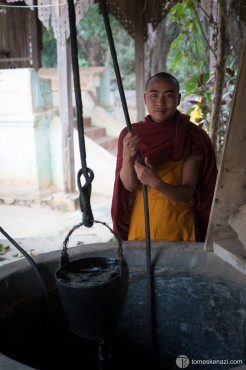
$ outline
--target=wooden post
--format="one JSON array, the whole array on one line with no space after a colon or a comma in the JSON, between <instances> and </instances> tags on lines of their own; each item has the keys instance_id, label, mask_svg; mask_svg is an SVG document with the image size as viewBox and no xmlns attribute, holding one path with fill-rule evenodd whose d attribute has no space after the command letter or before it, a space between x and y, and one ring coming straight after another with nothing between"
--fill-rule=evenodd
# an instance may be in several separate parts
<instances>
[{"instance_id":1,"label":"wooden post","mask_svg":"<svg viewBox=\"0 0 246 370\"><path fill-rule=\"evenodd\" d=\"M145 105L143 96L144 94L144 37L143 33L144 25L144 2L141 0L136 1L136 15L135 20L136 18L135 31L135 67L136 89L136 97L137 117L137 121L143 120L145 116Z\"/></svg>"},{"instance_id":2,"label":"wooden post","mask_svg":"<svg viewBox=\"0 0 246 370\"><path fill-rule=\"evenodd\" d=\"M70 37L63 46L57 40L57 59L58 73L59 95L59 107L60 117L62 125L62 145L63 165L64 193L71 193L75 191L75 180L74 157L73 129L73 114L72 95L71 72L71 60Z\"/></svg>"}]
</instances>

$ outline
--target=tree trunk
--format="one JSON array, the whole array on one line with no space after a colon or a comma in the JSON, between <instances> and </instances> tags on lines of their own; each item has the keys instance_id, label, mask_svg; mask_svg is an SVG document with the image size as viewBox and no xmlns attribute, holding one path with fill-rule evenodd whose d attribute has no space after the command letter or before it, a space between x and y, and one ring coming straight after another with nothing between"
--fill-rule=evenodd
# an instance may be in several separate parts
<instances>
[{"instance_id":1,"label":"tree trunk","mask_svg":"<svg viewBox=\"0 0 246 370\"><path fill-rule=\"evenodd\" d=\"M85 40L81 37L78 36L77 39L80 44L87 55L92 67L96 66L100 66L100 41L96 41L92 40L89 38L86 40Z\"/></svg>"},{"instance_id":2,"label":"tree trunk","mask_svg":"<svg viewBox=\"0 0 246 370\"><path fill-rule=\"evenodd\" d=\"M219 0L218 3L218 47L216 65L215 75L214 90L214 95L212 103L211 120L209 130L209 134L215 149L217 149L217 142L219 123L221 108L223 92L224 80L225 76L226 56L226 22L226 0Z\"/></svg>"},{"instance_id":3,"label":"tree trunk","mask_svg":"<svg viewBox=\"0 0 246 370\"><path fill-rule=\"evenodd\" d=\"M215 23L216 22L217 16L217 0L201 0L201 5L209 17L204 17L205 21L204 20L206 34L208 34L209 42L211 46L212 49L215 50L217 49L216 40L217 40L217 36L216 34L217 30L213 27L210 25L209 27L209 23L212 19ZM209 56L209 69L211 73L215 68L216 66L216 58L214 54L211 50L208 50Z\"/></svg>"},{"instance_id":4,"label":"tree trunk","mask_svg":"<svg viewBox=\"0 0 246 370\"><path fill-rule=\"evenodd\" d=\"M173 40L177 37L178 33L179 25L173 21L169 18L165 17L155 31L149 23L148 25L148 38L145 44L145 79L146 81L153 75L159 72L166 71L166 63L167 55L170 49L170 46ZM173 32L171 36L167 37L167 33L171 28Z\"/></svg>"},{"instance_id":5,"label":"tree trunk","mask_svg":"<svg viewBox=\"0 0 246 370\"><path fill-rule=\"evenodd\" d=\"M235 57L232 64L238 66L240 60L241 54L243 48L244 36L246 28L246 13L245 0L227 0L228 7L229 11L228 26L228 37L230 41L232 47L235 54Z\"/></svg>"},{"instance_id":6,"label":"tree trunk","mask_svg":"<svg viewBox=\"0 0 246 370\"><path fill-rule=\"evenodd\" d=\"M148 23L148 38L145 44L145 78L146 82L151 76L166 69L166 55L163 51L165 45L166 35L166 17L159 25L156 30L153 30L152 25Z\"/></svg>"},{"instance_id":7,"label":"tree trunk","mask_svg":"<svg viewBox=\"0 0 246 370\"><path fill-rule=\"evenodd\" d=\"M143 24L143 14L142 10L144 9L144 5L143 1L138 0L137 4L138 6L138 16L136 17L135 30L135 61L136 95L137 118L138 122L144 120L145 114L145 105L143 96L144 94L144 47Z\"/></svg>"}]
</instances>

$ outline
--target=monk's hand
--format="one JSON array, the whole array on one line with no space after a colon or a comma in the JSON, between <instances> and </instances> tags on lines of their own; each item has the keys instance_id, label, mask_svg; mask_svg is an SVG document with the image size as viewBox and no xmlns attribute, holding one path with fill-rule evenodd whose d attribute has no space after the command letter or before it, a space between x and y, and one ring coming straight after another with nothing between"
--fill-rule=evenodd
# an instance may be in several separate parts
<instances>
[{"instance_id":1,"label":"monk's hand","mask_svg":"<svg viewBox=\"0 0 246 370\"><path fill-rule=\"evenodd\" d=\"M139 151L140 143L140 139L139 137L133 129L132 131L127 133L123 140L123 157L128 160L132 160L135 159L138 149Z\"/></svg>"},{"instance_id":2,"label":"monk's hand","mask_svg":"<svg viewBox=\"0 0 246 370\"><path fill-rule=\"evenodd\" d=\"M136 160L134 166L137 176L139 180L142 184L150 186L154 188L156 188L158 185L160 181L160 179L156 170L152 164L149 160L148 157L145 157L145 164L142 164Z\"/></svg>"}]
</instances>

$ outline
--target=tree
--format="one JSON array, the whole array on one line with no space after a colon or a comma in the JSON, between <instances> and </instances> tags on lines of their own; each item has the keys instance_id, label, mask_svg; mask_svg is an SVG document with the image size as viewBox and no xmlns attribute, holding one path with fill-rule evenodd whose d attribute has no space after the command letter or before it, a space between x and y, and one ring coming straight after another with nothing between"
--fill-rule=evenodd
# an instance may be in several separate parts
<instances>
[{"instance_id":1,"label":"tree","mask_svg":"<svg viewBox=\"0 0 246 370\"><path fill-rule=\"evenodd\" d=\"M50 29L45 29L43 28L43 46L41 55L42 67L45 68L56 68L57 66L57 49L56 40L55 40L52 27L50 25Z\"/></svg>"},{"instance_id":2,"label":"tree","mask_svg":"<svg viewBox=\"0 0 246 370\"><path fill-rule=\"evenodd\" d=\"M178 22L182 24L180 30L178 37L174 40L171 46L168 61L171 59L170 65L172 70L176 71L176 67L180 79L184 78L186 92L186 99L192 106L188 109L187 113L191 112L195 106L199 108L200 115L196 121L209 131L213 143L218 153L220 152L223 143L227 120L229 115L230 104L234 87L236 76L236 68L239 58L240 51L235 46L242 41L242 32L245 28L246 14L245 5L241 0L237 2L234 0L203 0L199 1L191 0L187 0L177 4L171 9L170 16ZM229 27L234 29L235 32L227 32ZM189 76L192 71L193 76ZM187 80L187 76L191 78Z\"/></svg>"},{"instance_id":3,"label":"tree","mask_svg":"<svg viewBox=\"0 0 246 370\"><path fill-rule=\"evenodd\" d=\"M93 4L89 9L80 22L77 27L78 53L79 67L102 66L108 63L107 58L109 49L107 37L102 15L99 13L98 4ZM125 89L130 89L134 88L135 81L134 64L134 41L115 18L114 16L109 15L112 30L120 69L122 75L122 79ZM45 30L43 34L42 66L46 68L55 67L57 66L56 57L56 42L53 36L52 27L48 30ZM111 75L113 81L115 79L111 59L110 58Z\"/></svg>"},{"instance_id":4,"label":"tree","mask_svg":"<svg viewBox=\"0 0 246 370\"><path fill-rule=\"evenodd\" d=\"M216 150L217 145L217 141L219 126L219 121L222 103L223 96L223 92L225 76L226 58L227 54L226 50L227 38L227 31L226 27L227 25L225 8L226 10L226 0L218 0L218 26L217 49L217 53L215 73L214 86L214 92L212 101L211 114L211 120L209 130L210 137Z\"/></svg>"},{"instance_id":5,"label":"tree","mask_svg":"<svg viewBox=\"0 0 246 370\"><path fill-rule=\"evenodd\" d=\"M104 60L108 47L105 41L107 40L106 36L105 29L102 17L99 13L98 8L98 4L93 4L80 22L77 27L77 38L80 45L84 51L86 55L89 62L90 66L99 66L104 64ZM111 18L111 24L112 22L112 16Z\"/></svg>"},{"instance_id":6,"label":"tree","mask_svg":"<svg viewBox=\"0 0 246 370\"><path fill-rule=\"evenodd\" d=\"M145 57L145 82L153 75L158 72L166 70L167 62L167 56L172 42L178 35L180 26L169 17L165 17L161 22L158 27L154 31L151 24L148 24L148 38L145 43L145 51L144 49Z\"/></svg>"},{"instance_id":7,"label":"tree","mask_svg":"<svg viewBox=\"0 0 246 370\"><path fill-rule=\"evenodd\" d=\"M245 0L185 0L183 1L172 1L173 6L169 14L155 30L148 26L148 38L145 44L145 81L153 74L163 69L173 74L181 81L181 86L186 90L182 104L188 114L197 110L196 123L201 125L205 130L209 131L215 147L219 153L223 142L236 75L246 21L246 13ZM108 51L108 43L102 15L98 12L98 4L93 4L78 26L79 66L86 66L104 65ZM134 41L111 14L110 18L124 89L135 89L134 57ZM50 48L45 48L47 57L43 59L47 63L52 60ZM111 81L115 80L114 71L111 67ZM44 46L52 41L47 37ZM112 67L112 60L109 65Z\"/></svg>"},{"instance_id":8,"label":"tree","mask_svg":"<svg viewBox=\"0 0 246 370\"><path fill-rule=\"evenodd\" d=\"M84 17L78 25L78 41L87 57L90 66L96 66L105 65L106 57L108 54L109 48L107 36L103 19L103 17L99 12L99 8L98 4L93 4ZM114 39L116 51L118 58L119 65L122 75L122 79L125 89L134 88L134 41L122 27L113 15L109 14L110 23ZM113 69L112 61L110 59L111 72ZM112 79L114 79L114 73L112 72Z\"/></svg>"}]
</instances>

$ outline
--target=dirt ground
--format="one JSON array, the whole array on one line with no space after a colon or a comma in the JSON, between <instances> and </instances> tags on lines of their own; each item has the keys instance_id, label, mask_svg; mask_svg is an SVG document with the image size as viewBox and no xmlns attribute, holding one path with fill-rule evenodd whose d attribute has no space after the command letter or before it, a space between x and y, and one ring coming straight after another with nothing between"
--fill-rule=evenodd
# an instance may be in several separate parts
<instances>
[{"instance_id":1,"label":"dirt ground","mask_svg":"<svg viewBox=\"0 0 246 370\"><path fill-rule=\"evenodd\" d=\"M19 246L32 255L48 252L54 250L62 249L62 244L72 227L78 224L82 221L82 215L80 210L66 212L62 211L53 210L49 207L43 207L37 206L33 207L29 207L10 205L0 205L0 225L5 232L13 239L17 242ZM107 242L114 236L108 228L100 224L94 224L90 229L83 226L73 232L69 240L68 246L74 246L86 244L102 242ZM91 201L92 212L95 220L106 222L112 229L111 212L111 198L96 194L92 194ZM23 258L23 254L0 233L0 266L18 259Z\"/></svg>"}]
</instances>

